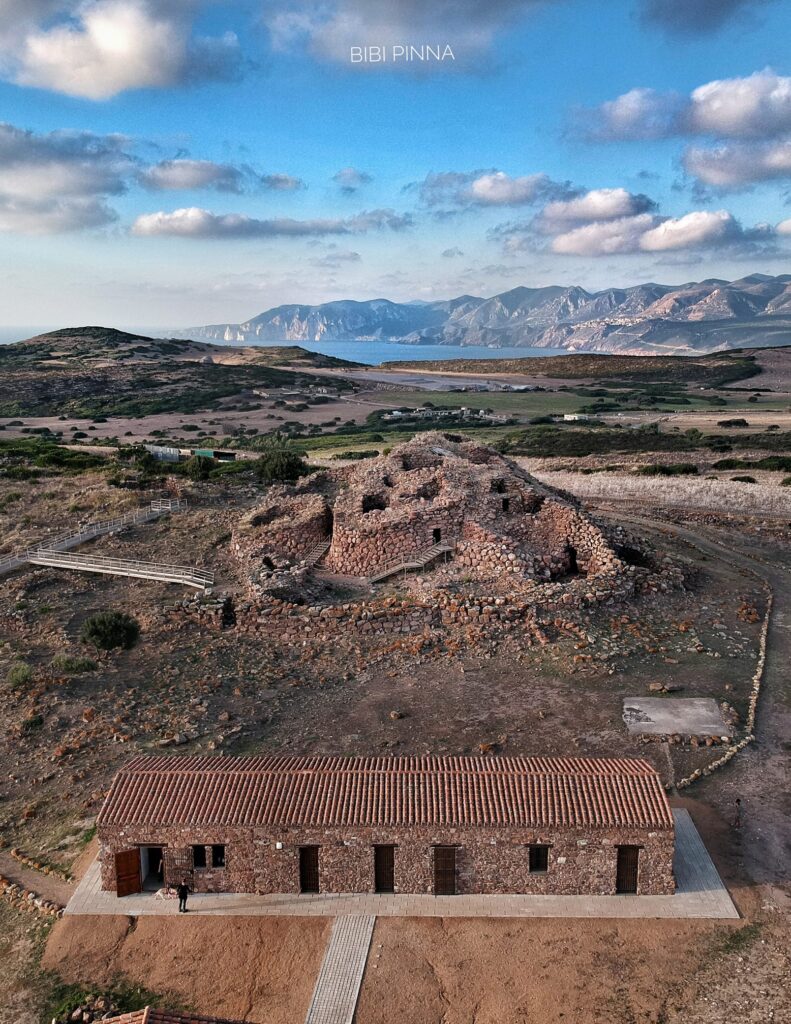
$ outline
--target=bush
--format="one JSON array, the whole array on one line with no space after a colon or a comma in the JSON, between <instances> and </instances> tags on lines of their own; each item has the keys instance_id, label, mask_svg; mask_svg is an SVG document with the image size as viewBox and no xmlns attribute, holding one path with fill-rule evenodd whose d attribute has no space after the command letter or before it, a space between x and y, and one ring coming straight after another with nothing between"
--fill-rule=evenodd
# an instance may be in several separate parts
<instances>
[{"instance_id":1,"label":"bush","mask_svg":"<svg viewBox=\"0 0 791 1024\"><path fill-rule=\"evenodd\" d=\"M308 468L304 460L304 451L293 446L286 438L279 434L270 438L266 438L261 447L261 454L255 464L257 476L262 483L283 482L292 482L306 473Z\"/></svg>"},{"instance_id":2,"label":"bush","mask_svg":"<svg viewBox=\"0 0 791 1024\"><path fill-rule=\"evenodd\" d=\"M731 419L726 419L718 421L717 425L721 427L744 428L750 427L747 420L743 418L733 418Z\"/></svg>"},{"instance_id":3,"label":"bush","mask_svg":"<svg viewBox=\"0 0 791 1024\"><path fill-rule=\"evenodd\" d=\"M784 478L781 482L781 486L791 486L791 476Z\"/></svg>"},{"instance_id":4,"label":"bush","mask_svg":"<svg viewBox=\"0 0 791 1024\"><path fill-rule=\"evenodd\" d=\"M698 469L696 465L691 463L676 463L678 464L658 465L651 464L639 467L636 471L637 474L643 476L665 476L698 475Z\"/></svg>"},{"instance_id":5,"label":"bush","mask_svg":"<svg viewBox=\"0 0 791 1024\"><path fill-rule=\"evenodd\" d=\"M738 475L730 478L734 482L741 482L751 484L757 483L756 478L748 475Z\"/></svg>"},{"instance_id":6,"label":"bush","mask_svg":"<svg viewBox=\"0 0 791 1024\"><path fill-rule=\"evenodd\" d=\"M79 674L85 672L92 671L98 668L97 663L92 659L85 656L75 656L63 654L59 654L53 657L50 667L56 672L67 674Z\"/></svg>"},{"instance_id":7,"label":"bush","mask_svg":"<svg viewBox=\"0 0 791 1024\"><path fill-rule=\"evenodd\" d=\"M184 465L184 469L188 477L193 480L200 481L208 479L213 466L213 461L203 456L194 455L188 459Z\"/></svg>"},{"instance_id":8,"label":"bush","mask_svg":"<svg viewBox=\"0 0 791 1024\"><path fill-rule=\"evenodd\" d=\"M13 688L19 688L28 684L33 680L33 672L30 666L26 662L18 661L12 664L7 672L6 679L7 684Z\"/></svg>"},{"instance_id":9,"label":"bush","mask_svg":"<svg viewBox=\"0 0 791 1024\"><path fill-rule=\"evenodd\" d=\"M139 639L140 631L139 625L136 620L124 612L112 611L106 611L95 614L87 619L83 625L81 632L81 641L100 650L109 651L116 648L131 649Z\"/></svg>"}]
</instances>

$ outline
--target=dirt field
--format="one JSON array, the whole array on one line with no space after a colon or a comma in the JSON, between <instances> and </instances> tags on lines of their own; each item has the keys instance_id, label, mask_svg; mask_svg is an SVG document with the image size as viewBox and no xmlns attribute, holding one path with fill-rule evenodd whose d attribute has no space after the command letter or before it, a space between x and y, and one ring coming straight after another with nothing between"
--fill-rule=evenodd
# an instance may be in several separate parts
<instances>
[{"instance_id":1,"label":"dirt field","mask_svg":"<svg viewBox=\"0 0 791 1024\"><path fill-rule=\"evenodd\" d=\"M158 992L172 994L177 1005L208 1013L266 1024L294 1024L305 1018L332 920L321 918L145 918L133 919L120 917L64 918L53 927L42 962L43 969L56 971L67 980L99 987L111 985L119 977Z\"/></svg>"}]
</instances>

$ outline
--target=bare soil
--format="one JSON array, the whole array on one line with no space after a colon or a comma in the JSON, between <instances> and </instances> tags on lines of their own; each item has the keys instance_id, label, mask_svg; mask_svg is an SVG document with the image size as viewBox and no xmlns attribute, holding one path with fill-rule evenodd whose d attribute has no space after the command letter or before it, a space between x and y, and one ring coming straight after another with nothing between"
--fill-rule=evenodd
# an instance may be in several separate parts
<instances>
[{"instance_id":1,"label":"bare soil","mask_svg":"<svg viewBox=\"0 0 791 1024\"><path fill-rule=\"evenodd\" d=\"M45 970L54 970L66 980L98 987L111 985L120 978L154 991L171 994L179 1006L203 1013L252 1021L258 1024L294 1024L305 1018L331 925L330 918L231 918L191 917L138 919L119 917L67 917L55 923L41 964Z\"/></svg>"}]
</instances>

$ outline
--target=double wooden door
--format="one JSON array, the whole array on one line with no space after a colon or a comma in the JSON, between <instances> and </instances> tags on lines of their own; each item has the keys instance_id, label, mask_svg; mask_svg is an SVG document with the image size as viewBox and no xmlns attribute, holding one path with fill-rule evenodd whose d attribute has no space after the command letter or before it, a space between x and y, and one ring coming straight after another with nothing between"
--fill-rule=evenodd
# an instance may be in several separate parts
<instances>
[{"instance_id":1,"label":"double wooden door","mask_svg":"<svg viewBox=\"0 0 791 1024\"><path fill-rule=\"evenodd\" d=\"M391 893L395 892L394 877L394 859L395 847L391 845L375 845L374 851L375 892L380 893Z\"/></svg>"},{"instance_id":2,"label":"double wooden door","mask_svg":"<svg viewBox=\"0 0 791 1024\"><path fill-rule=\"evenodd\" d=\"M300 893L319 893L319 846L306 846L299 849L299 867Z\"/></svg>"}]
</instances>

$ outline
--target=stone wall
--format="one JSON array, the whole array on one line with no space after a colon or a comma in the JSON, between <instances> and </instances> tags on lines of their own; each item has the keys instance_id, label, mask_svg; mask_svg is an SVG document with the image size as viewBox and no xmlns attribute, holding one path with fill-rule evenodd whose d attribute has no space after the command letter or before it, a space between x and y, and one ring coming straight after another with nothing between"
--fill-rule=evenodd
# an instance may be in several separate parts
<instances>
[{"instance_id":1,"label":"stone wall","mask_svg":"<svg viewBox=\"0 0 791 1024\"><path fill-rule=\"evenodd\" d=\"M229 891L271 893L299 893L299 846L318 845L320 890L326 892L372 892L374 888L374 844L395 844L395 892L431 894L434 890L433 846L446 845L457 847L457 892L462 893L504 894L508 893L609 895L615 892L617 851L618 844L641 845L638 880L638 894L668 894L674 891L672 868L674 841L673 830L524 828L487 827L475 828L432 827L388 828L255 828L169 829L135 826L122 831L100 826L102 888L115 890L114 852L138 843L175 846L185 850L194 843L224 842L227 850L225 871L195 871L195 887L200 891ZM549 868L544 874L528 872L528 844L549 844Z\"/></svg>"}]
</instances>

